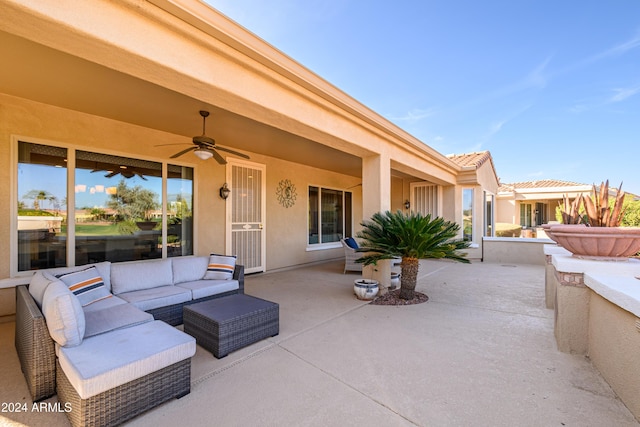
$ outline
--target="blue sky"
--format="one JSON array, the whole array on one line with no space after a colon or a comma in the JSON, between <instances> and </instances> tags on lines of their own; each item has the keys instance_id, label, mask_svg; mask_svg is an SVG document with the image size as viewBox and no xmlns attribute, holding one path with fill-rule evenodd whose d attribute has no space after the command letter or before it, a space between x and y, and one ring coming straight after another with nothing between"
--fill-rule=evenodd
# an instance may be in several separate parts
<instances>
[{"instance_id":1,"label":"blue sky","mask_svg":"<svg viewBox=\"0 0 640 427\"><path fill-rule=\"evenodd\" d=\"M624 191L640 194L640 0L583 1L453 1L274 0L206 0L211 5L326 80L443 154L490 150L501 182L508 183L541 179L557 179L590 184L609 179L612 186L623 184Z\"/></svg>"}]
</instances>

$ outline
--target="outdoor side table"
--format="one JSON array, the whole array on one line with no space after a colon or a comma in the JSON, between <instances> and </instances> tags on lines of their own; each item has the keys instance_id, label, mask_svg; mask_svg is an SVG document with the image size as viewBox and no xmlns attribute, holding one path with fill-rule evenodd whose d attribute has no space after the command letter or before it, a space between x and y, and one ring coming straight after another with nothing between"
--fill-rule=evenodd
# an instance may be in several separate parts
<instances>
[{"instance_id":1,"label":"outdoor side table","mask_svg":"<svg viewBox=\"0 0 640 427\"><path fill-rule=\"evenodd\" d=\"M184 306L183 313L184 332L194 337L199 345L211 352L217 358L223 358L231 352L259 341L279 334L279 305L273 302L243 294L238 294Z\"/></svg>"}]
</instances>

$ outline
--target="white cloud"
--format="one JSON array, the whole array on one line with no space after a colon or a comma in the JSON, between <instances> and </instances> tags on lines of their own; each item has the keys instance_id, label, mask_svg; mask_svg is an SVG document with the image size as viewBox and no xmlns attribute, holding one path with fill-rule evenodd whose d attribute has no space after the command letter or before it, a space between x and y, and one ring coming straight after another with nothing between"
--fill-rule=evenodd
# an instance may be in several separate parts
<instances>
[{"instance_id":1,"label":"white cloud","mask_svg":"<svg viewBox=\"0 0 640 427\"><path fill-rule=\"evenodd\" d=\"M607 101L610 103L620 102L630 97L635 95L640 92L640 84L632 87L626 88L617 88L612 90L616 93Z\"/></svg>"},{"instance_id":2,"label":"white cloud","mask_svg":"<svg viewBox=\"0 0 640 427\"><path fill-rule=\"evenodd\" d=\"M552 57L550 56L532 70L527 76L523 83L524 88L532 87L539 88L545 88L549 79L549 75L544 72L550 62Z\"/></svg>"},{"instance_id":3,"label":"white cloud","mask_svg":"<svg viewBox=\"0 0 640 427\"><path fill-rule=\"evenodd\" d=\"M619 55L623 54L630 50L640 47L640 30L634 37L622 43L617 45L606 51L599 56L603 56Z\"/></svg>"},{"instance_id":4,"label":"white cloud","mask_svg":"<svg viewBox=\"0 0 640 427\"><path fill-rule=\"evenodd\" d=\"M431 116L435 115L435 110L431 108L432 109L414 109L408 112L404 116L396 117L390 117L390 120L397 121L412 123L415 123Z\"/></svg>"}]
</instances>

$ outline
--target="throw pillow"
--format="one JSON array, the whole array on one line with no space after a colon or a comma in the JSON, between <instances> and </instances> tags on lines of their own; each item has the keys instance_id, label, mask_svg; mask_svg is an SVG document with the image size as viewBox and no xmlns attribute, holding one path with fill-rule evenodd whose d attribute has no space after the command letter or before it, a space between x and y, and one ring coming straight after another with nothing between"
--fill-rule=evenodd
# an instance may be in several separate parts
<instances>
[{"instance_id":1,"label":"throw pillow","mask_svg":"<svg viewBox=\"0 0 640 427\"><path fill-rule=\"evenodd\" d=\"M209 260L207 271L204 276L204 279L224 280L228 280L232 279L236 261L236 256L230 256L211 254Z\"/></svg>"},{"instance_id":2,"label":"throw pillow","mask_svg":"<svg viewBox=\"0 0 640 427\"><path fill-rule=\"evenodd\" d=\"M112 296L95 266L87 269L57 276L60 280L66 284L70 290L79 300L82 306L86 306L92 303Z\"/></svg>"},{"instance_id":3,"label":"throw pillow","mask_svg":"<svg viewBox=\"0 0 640 427\"><path fill-rule=\"evenodd\" d=\"M53 340L62 346L76 346L82 343L85 332L85 321L84 312L77 297L71 292L65 284L59 281L54 281L46 288L43 299L43 314L46 320L47 327Z\"/></svg>"},{"instance_id":4,"label":"throw pillow","mask_svg":"<svg viewBox=\"0 0 640 427\"><path fill-rule=\"evenodd\" d=\"M345 239L345 243L351 248L354 249L358 249L359 247L357 241L352 237L348 237Z\"/></svg>"}]
</instances>

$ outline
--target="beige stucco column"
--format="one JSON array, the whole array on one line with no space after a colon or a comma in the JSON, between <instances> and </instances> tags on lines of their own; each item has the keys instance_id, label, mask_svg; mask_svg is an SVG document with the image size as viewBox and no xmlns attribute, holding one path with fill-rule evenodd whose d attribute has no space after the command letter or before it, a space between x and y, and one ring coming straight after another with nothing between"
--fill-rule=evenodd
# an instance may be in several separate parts
<instances>
[{"instance_id":1,"label":"beige stucco column","mask_svg":"<svg viewBox=\"0 0 640 427\"><path fill-rule=\"evenodd\" d=\"M385 153L380 154L363 158L362 163L362 170L363 216L363 220L369 220L374 213L390 210L391 202L391 165L389 156ZM391 261L378 262L374 272L374 266L366 266L363 270L363 277L376 279L383 287L388 287L390 283Z\"/></svg>"},{"instance_id":2,"label":"beige stucco column","mask_svg":"<svg viewBox=\"0 0 640 427\"><path fill-rule=\"evenodd\" d=\"M382 154L362 158L362 171L363 211L363 219L367 219L377 212L389 210L391 201L390 193L391 189L391 169L389 155Z\"/></svg>"}]
</instances>

